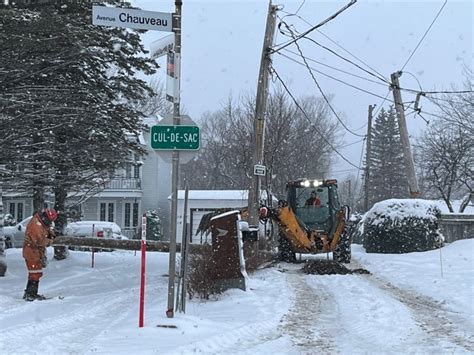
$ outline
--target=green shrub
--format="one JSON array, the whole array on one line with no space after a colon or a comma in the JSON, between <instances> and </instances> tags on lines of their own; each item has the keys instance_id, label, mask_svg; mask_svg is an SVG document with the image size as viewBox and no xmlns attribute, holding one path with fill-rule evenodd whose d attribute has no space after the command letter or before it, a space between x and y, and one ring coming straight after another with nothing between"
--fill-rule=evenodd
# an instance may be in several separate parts
<instances>
[{"instance_id":1,"label":"green shrub","mask_svg":"<svg viewBox=\"0 0 474 355\"><path fill-rule=\"evenodd\" d=\"M367 253L392 253L396 254L431 250L441 247L444 239L439 230L438 225L438 219L441 213L438 207L433 203L425 200L417 199L390 199L375 204L372 209L368 211L364 218L363 235L363 245Z\"/></svg>"}]
</instances>

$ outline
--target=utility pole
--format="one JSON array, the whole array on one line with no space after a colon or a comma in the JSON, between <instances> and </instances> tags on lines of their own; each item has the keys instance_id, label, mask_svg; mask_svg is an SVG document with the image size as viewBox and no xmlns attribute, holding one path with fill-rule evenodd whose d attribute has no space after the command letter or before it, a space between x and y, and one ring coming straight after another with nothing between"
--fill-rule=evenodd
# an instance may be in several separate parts
<instances>
[{"instance_id":1,"label":"utility pole","mask_svg":"<svg viewBox=\"0 0 474 355\"><path fill-rule=\"evenodd\" d=\"M271 61L270 49L273 44L275 30L277 6L273 6L270 0L268 10L265 34L262 51L260 68L258 80L254 126L253 157L253 166L258 165L263 163L264 155L264 136L265 122L266 104L268 93L268 80ZM259 217L259 206L260 176L254 173L249 190L248 198L249 216L249 224L253 226L258 225Z\"/></svg>"},{"instance_id":2,"label":"utility pole","mask_svg":"<svg viewBox=\"0 0 474 355\"><path fill-rule=\"evenodd\" d=\"M179 151L174 149L172 153L172 190L171 213L170 243L169 246L169 272L168 295L168 301L166 314L168 318L174 318L174 312L175 280L175 271L176 255L177 221L178 182L179 166ZM173 125L180 125L180 93L181 63L181 26L182 0L175 0L175 10L173 30L175 37L174 61L175 65L175 74L176 80L174 84L178 86L178 90L175 90L178 96L174 98L173 105Z\"/></svg>"},{"instance_id":3,"label":"utility pole","mask_svg":"<svg viewBox=\"0 0 474 355\"><path fill-rule=\"evenodd\" d=\"M376 105L369 105L368 112L368 124L367 133L366 140L367 138L366 147L366 165L364 191L364 212L368 211L369 201L369 185L371 157L371 143L372 121L373 110Z\"/></svg>"},{"instance_id":4,"label":"utility pole","mask_svg":"<svg viewBox=\"0 0 474 355\"><path fill-rule=\"evenodd\" d=\"M399 71L391 74L391 87L393 91L393 95L397 114L398 124L402 143L405 162L406 173L408 181L411 199L419 197L420 193L417 182L412 154L409 139L404 110L404 106L401 98L400 87L398 78L402 75L402 71Z\"/></svg>"}]
</instances>

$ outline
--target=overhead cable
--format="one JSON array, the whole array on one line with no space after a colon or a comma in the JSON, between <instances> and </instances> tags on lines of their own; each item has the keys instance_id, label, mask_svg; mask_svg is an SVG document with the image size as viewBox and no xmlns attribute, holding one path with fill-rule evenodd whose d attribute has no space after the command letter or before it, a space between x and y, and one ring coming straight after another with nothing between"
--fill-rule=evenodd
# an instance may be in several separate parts
<instances>
[{"instance_id":1,"label":"overhead cable","mask_svg":"<svg viewBox=\"0 0 474 355\"><path fill-rule=\"evenodd\" d=\"M290 91L282 79L279 75L277 71L273 68L273 72L278 80L281 84L296 106L299 109L310 124L310 127L316 131L319 135L323 141L325 141L332 150L345 161L352 166L357 169L361 169L359 167L350 161L336 149L320 131L313 125L312 124L311 120L306 112L298 102L294 96Z\"/></svg>"},{"instance_id":2,"label":"overhead cable","mask_svg":"<svg viewBox=\"0 0 474 355\"><path fill-rule=\"evenodd\" d=\"M445 1L438 12L433 20L425 32L416 46L404 64L401 69L402 71L411 59L421 44L433 25L436 21L447 3L447 0L445 0Z\"/></svg>"},{"instance_id":3,"label":"overhead cable","mask_svg":"<svg viewBox=\"0 0 474 355\"><path fill-rule=\"evenodd\" d=\"M376 73L382 78L384 78L384 75L379 72L364 61L357 56L352 53L334 40L329 36L320 30L318 28L317 32L324 36L326 38L335 45L354 58L371 70ZM279 20L283 21L284 18L290 16L295 16L307 24L307 25L312 26L312 24L301 16L296 13L290 13L286 11L280 10L281 11L287 14L282 18ZM279 46L291 42L291 40L289 40L279 45ZM388 81L387 78L385 81L389 82Z\"/></svg>"},{"instance_id":4,"label":"overhead cable","mask_svg":"<svg viewBox=\"0 0 474 355\"><path fill-rule=\"evenodd\" d=\"M310 66L310 70L311 69L320 74L324 76L339 82L350 87L368 94L382 99L387 99L382 96L369 91L349 83L330 75L320 71ZM305 64L299 61L284 54L280 53L277 53L280 55L294 62L303 66L307 66ZM387 100L389 101L393 103L393 100Z\"/></svg>"},{"instance_id":5,"label":"overhead cable","mask_svg":"<svg viewBox=\"0 0 474 355\"><path fill-rule=\"evenodd\" d=\"M374 83L378 85L385 86L386 86L386 84L379 81L374 80L355 74L341 69L313 59L307 56L304 56L308 59L307 60L337 71L341 72L354 77ZM299 55L299 54L288 49L284 50L288 52L295 55ZM283 55L282 53L278 53L278 54Z\"/></svg>"},{"instance_id":6,"label":"overhead cable","mask_svg":"<svg viewBox=\"0 0 474 355\"><path fill-rule=\"evenodd\" d=\"M275 53L285 48L293 43L296 43L299 39L303 38L307 35L313 31L329 22L337 17L339 14L343 12L356 3L357 0L351 0L349 4L346 5L334 14L329 17L323 21L304 32L295 38L291 41L283 45L278 48L273 48L271 49L271 53Z\"/></svg>"}]
</instances>

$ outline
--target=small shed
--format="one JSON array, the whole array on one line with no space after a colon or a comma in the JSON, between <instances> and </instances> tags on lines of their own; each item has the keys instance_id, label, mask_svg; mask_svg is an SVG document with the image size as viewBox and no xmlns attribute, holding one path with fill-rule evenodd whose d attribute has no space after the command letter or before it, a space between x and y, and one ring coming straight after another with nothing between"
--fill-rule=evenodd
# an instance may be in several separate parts
<instances>
[{"instance_id":1,"label":"small shed","mask_svg":"<svg viewBox=\"0 0 474 355\"><path fill-rule=\"evenodd\" d=\"M198 244L207 243L211 243L211 236L207 236L195 235L203 215L223 208L236 209L240 209L248 205L248 190L189 190L188 195L188 204L187 219L191 232L191 243ZM177 242L180 243L181 241L183 230L184 202L185 190L178 190L177 221ZM172 200L170 195L169 200Z\"/></svg>"}]
</instances>

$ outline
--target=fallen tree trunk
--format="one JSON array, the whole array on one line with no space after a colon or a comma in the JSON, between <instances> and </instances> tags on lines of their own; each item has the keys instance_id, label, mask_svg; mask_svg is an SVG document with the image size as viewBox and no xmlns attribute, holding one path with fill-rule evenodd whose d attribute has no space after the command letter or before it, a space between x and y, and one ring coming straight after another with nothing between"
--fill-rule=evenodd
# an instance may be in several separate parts
<instances>
[{"instance_id":1,"label":"fallen tree trunk","mask_svg":"<svg viewBox=\"0 0 474 355\"><path fill-rule=\"evenodd\" d=\"M141 250L141 240L128 240L108 239L91 237L87 238L81 237L74 237L60 236L55 238L52 244L54 246L66 246L87 247L105 249L135 250ZM169 242L155 241L146 241L146 251L165 252L169 252ZM201 245L190 245L191 250L201 248ZM180 244L176 244L176 251L180 253Z\"/></svg>"}]
</instances>

